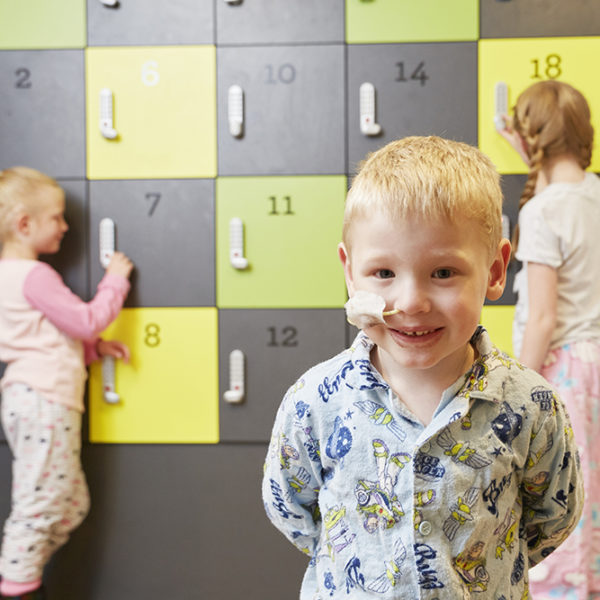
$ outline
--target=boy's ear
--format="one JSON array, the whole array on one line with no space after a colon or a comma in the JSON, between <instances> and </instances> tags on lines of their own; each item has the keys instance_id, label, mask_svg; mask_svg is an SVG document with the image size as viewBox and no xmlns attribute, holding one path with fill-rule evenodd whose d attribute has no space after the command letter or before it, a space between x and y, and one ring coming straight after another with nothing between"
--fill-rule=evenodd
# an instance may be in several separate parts
<instances>
[{"instance_id":1,"label":"boy's ear","mask_svg":"<svg viewBox=\"0 0 600 600\"><path fill-rule=\"evenodd\" d=\"M351 269L349 255L348 251L343 242L338 245L338 254L341 261L344 269L344 273L346 284L349 296L352 296L354 293L354 286Z\"/></svg>"},{"instance_id":2,"label":"boy's ear","mask_svg":"<svg viewBox=\"0 0 600 600\"><path fill-rule=\"evenodd\" d=\"M490 300L497 300L502 296L506 283L507 268L510 260L511 252L511 245L508 239L503 238L500 242L497 249L496 254L490 268L486 297Z\"/></svg>"}]
</instances>

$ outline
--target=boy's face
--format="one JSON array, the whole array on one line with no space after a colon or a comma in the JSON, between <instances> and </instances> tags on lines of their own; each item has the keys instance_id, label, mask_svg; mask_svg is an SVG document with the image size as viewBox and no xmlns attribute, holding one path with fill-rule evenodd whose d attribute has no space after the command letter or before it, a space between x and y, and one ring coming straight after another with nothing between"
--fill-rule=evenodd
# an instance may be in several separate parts
<instances>
[{"instance_id":1,"label":"boy's face","mask_svg":"<svg viewBox=\"0 0 600 600\"><path fill-rule=\"evenodd\" d=\"M386 323L367 327L364 332L376 343L379 362L394 370L399 377L404 369L420 369L433 375L447 373L456 365L463 365L469 341L477 326L485 298L498 299L503 292L510 249L509 240L502 240L491 262L489 258L489 248L479 225L471 220L454 224L438 220L427 220L417 217L394 221L388 216L377 211L373 215L357 220L349 230L351 245L350 255L342 243L339 249L350 297L358 290L374 292L386 300L385 310L400 309L399 313L385 317Z\"/></svg>"},{"instance_id":2,"label":"boy's face","mask_svg":"<svg viewBox=\"0 0 600 600\"><path fill-rule=\"evenodd\" d=\"M38 254L52 254L58 252L62 239L69 227L64 219L65 201L64 192L57 188L49 187L39 191L38 208L30 215L28 233L30 246Z\"/></svg>"}]
</instances>

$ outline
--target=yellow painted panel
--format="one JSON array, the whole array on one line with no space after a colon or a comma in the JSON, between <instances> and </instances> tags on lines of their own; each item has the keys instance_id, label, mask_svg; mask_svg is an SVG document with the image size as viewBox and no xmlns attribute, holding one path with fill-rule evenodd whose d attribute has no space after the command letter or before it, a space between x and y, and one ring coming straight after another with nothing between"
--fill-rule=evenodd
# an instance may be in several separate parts
<instances>
[{"instance_id":1,"label":"yellow painted panel","mask_svg":"<svg viewBox=\"0 0 600 600\"><path fill-rule=\"evenodd\" d=\"M104 402L100 362L91 366L89 386L90 440L94 442L128 443L217 443L219 434L218 415L218 376L217 309L210 308L138 308L124 309L116 320L101 336L105 339L119 339L130 347L132 359L129 365L116 361L115 387L122 400L114 405Z\"/></svg>"},{"instance_id":2,"label":"yellow painted panel","mask_svg":"<svg viewBox=\"0 0 600 600\"><path fill-rule=\"evenodd\" d=\"M479 36L479 0L404 0L346 0L347 39L348 43L418 42L427 41L476 41Z\"/></svg>"},{"instance_id":3,"label":"yellow painted panel","mask_svg":"<svg viewBox=\"0 0 600 600\"><path fill-rule=\"evenodd\" d=\"M490 335L492 342L501 350L512 356L513 355L512 338L512 326L514 315L515 305L484 305L481 317L481 324L486 328Z\"/></svg>"},{"instance_id":4,"label":"yellow painted panel","mask_svg":"<svg viewBox=\"0 0 600 600\"><path fill-rule=\"evenodd\" d=\"M49 2L45 0L0 0L0 49L20 49L83 48L86 44L86 0L53 0Z\"/></svg>"},{"instance_id":5,"label":"yellow painted panel","mask_svg":"<svg viewBox=\"0 0 600 600\"><path fill-rule=\"evenodd\" d=\"M346 300L343 270L337 255L337 246L341 239L344 205L347 188L346 177L342 176L226 177L217 179L217 305L221 308L340 308ZM229 226L231 218L240 218L244 224L245 254L249 264L246 269L240 270L231 266L229 252Z\"/></svg>"},{"instance_id":6,"label":"yellow painted panel","mask_svg":"<svg viewBox=\"0 0 600 600\"><path fill-rule=\"evenodd\" d=\"M590 107L595 131L600 131L600 79L590 73L591 57L600 56L600 37L564 38L497 39L479 40L479 101L479 145L482 151L489 155L501 173L527 173L527 168L517 154L496 131L494 124L495 102L495 84L499 81L506 82L509 91L508 106L511 114L518 95L530 85L542 79L556 79L564 81L576 87L585 95ZM591 169L600 172L600 152L595 152Z\"/></svg>"},{"instance_id":7,"label":"yellow painted panel","mask_svg":"<svg viewBox=\"0 0 600 600\"><path fill-rule=\"evenodd\" d=\"M216 54L214 46L163 46L159 47L102 47L86 49L87 131L87 172L90 179L167 178L216 177ZM113 104L113 125L118 135L113 139L108 139L100 132L100 92L106 88L112 92Z\"/></svg>"}]
</instances>

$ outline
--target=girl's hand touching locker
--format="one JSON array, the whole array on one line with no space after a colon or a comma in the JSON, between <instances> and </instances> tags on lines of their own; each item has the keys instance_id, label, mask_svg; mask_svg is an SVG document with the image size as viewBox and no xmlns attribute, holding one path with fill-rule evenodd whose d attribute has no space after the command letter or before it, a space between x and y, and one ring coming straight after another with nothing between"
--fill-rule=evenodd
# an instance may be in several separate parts
<instances>
[{"instance_id":1,"label":"girl's hand touching locker","mask_svg":"<svg viewBox=\"0 0 600 600\"><path fill-rule=\"evenodd\" d=\"M122 252L116 251L113 255L107 267L106 272L109 273L122 276L128 279L134 266L130 259L124 254Z\"/></svg>"}]
</instances>

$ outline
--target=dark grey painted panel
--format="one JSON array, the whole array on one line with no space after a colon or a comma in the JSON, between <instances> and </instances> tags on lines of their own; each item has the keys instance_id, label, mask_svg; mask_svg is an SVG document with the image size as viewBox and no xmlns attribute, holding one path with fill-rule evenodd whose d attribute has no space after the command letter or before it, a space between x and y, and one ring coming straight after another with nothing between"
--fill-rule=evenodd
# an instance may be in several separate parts
<instances>
[{"instance_id":1,"label":"dark grey painted panel","mask_svg":"<svg viewBox=\"0 0 600 600\"><path fill-rule=\"evenodd\" d=\"M67 286L77 295L84 300L88 300L88 280L86 255L87 247L87 185L85 181L58 181L65 192L66 198L66 205L65 216L69 229L62 242L60 250L57 254L42 257L60 273Z\"/></svg>"},{"instance_id":2,"label":"dark grey painted panel","mask_svg":"<svg viewBox=\"0 0 600 600\"><path fill-rule=\"evenodd\" d=\"M520 197L524 186L527 179L527 175L503 175L501 181L504 198L503 213L509 217L511 238L515 227L518 222L518 211ZM496 304L507 305L515 305L517 297L513 290L514 278L521 266L518 261L512 260L509 264L507 276L507 281L504 293L500 299L496 301L486 301L486 304L492 305Z\"/></svg>"},{"instance_id":3,"label":"dark grey painted panel","mask_svg":"<svg viewBox=\"0 0 600 600\"><path fill-rule=\"evenodd\" d=\"M6 367L5 363L0 362L0 379L1 379L4 373ZM0 425L0 442L4 441L6 439L5 437L3 428ZM2 394L0 389L0 405L2 400ZM0 498L0 509L2 506L2 501ZM1 457L0 460L1 462ZM1 485L0 488L2 487Z\"/></svg>"},{"instance_id":4,"label":"dark grey painted panel","mask_svg":"<svg viewBox=\"0 0 600 600\"><path fill-rule=\"evenodd\" d=\"M33 167L56 178L65 177L69 178L85 177L85 144L83 50L36 50L32 51L1 51L0 56L0 83L2 87L2 101L0 105L0 169L17 165Z\"/></svg>"},{"instance_id":5,"label":"dark grey painted panel","mask_svg":"<svg viewBox=\"0 0 600 600\"><path fill-rule=\"evenodd\" d=\"M600 35L600 3L595 0L528 0L480 0L481 38L501 38L526 37Z\"/></svg>"},{"instance_id":6,"label":"dark grey painted panel","mask_svg":"<svg viewBox=\"0 0 600 600\"><path fill-rule=\"evenodd\" d=\"M358 163L369 153L393 140L410 135L435 135L477 144L477 44L470 42L448 43L353 45L348 47L348 124L349 158L348 173L354 174ZM381 125L382 132L376 137L365 136L360 130L359 109L359 88L365 81L373 84L376 91L376 122Z\"/></svg>"},{"instance_id":7,"label":"dark grey painted panel","mask_svg":"<svg viewBox=\"0 0 600 600\"><path fill-rule=\"evenodd\" d=\"M337 309L262 310L258 309L219 310L219 326L220 436L222 441L269 441L276 412L287 389L309 368L337 354L346 347L345 315L343 310ZM223 398L224 392L229 389L229 353L235 349L242 350L245 356L245 377L246 395L243 403L236 405L226 403Z\"/></svg>"},{"instance_id":8,"label":"dark grey painted panel","mask_svg":"<svg viewBox=\"0 0 600 600\"><path fill-rule=\"evenodd\" d=\"M104 271L99 262L98 226L102 218L111 217L116 226L116 247L131 258L136 265L131 279L132 287L125 306L215 306L214 180L136 180L132 181L90 181L90 234L89 253L91 265L91 287L93 292Z\"/></svg>"},{"instance_id":9,"label":"dark grey painted panel","mask_svg":"<svg viewBox=\"0 0 600 600\"><path fill-rule=\"evenodd\" d=\"M91 513L65 547L58 552L48 568L46 580L49 600L116 600L174 598L185 600L212 598L220 600L296 600L307 559L267 521L262 504L260 489L266 445L170 446L93 446L85 445L83 461L92 497ZM9 510L10 455L5 443L0 445L0 519L4 520Z\"/></svg>"},{"instance_id":10,"label":"dark grey painted panel","mask_svg":"<svg viewBox=\"0 0 600 600\"><path fill-rule=\"evenodd\" d=\"M217 48L218 82L218 166L220 175L331 174L344 174L344 48L342 44L330 46ZM227 104L229 87L233 85L240 85L244 91L245 120L243 137L233 137L229 130Z\"/></svg>"},{"instance_id":11,"label":"dark grey painted panel","mask_svg":"<svg viewBox=\"0 0 600 600\"><path fill-rule=\"evenodd\" d=\"M320 0L289 0L274 4L272 0L246 0L236 4L231 4L222 0L217 0L217 44L222 45L285 43L344 42L345 36L344 2L324 2Z\"/></svg>"},{"instance_id":12,"label":"dark grey painted panel","mask_svg":"<svg viewBox=\"0 0 600 600\"><path fill-rule=\"evenodd\" d=\"M212 44L214 40L214 10L213 1L201 0L122 0L116 7L107 7L98 0L87 0L88 32L88 46L113 45L152 45L175 44Z\"/></svg>"}]
</instances>

